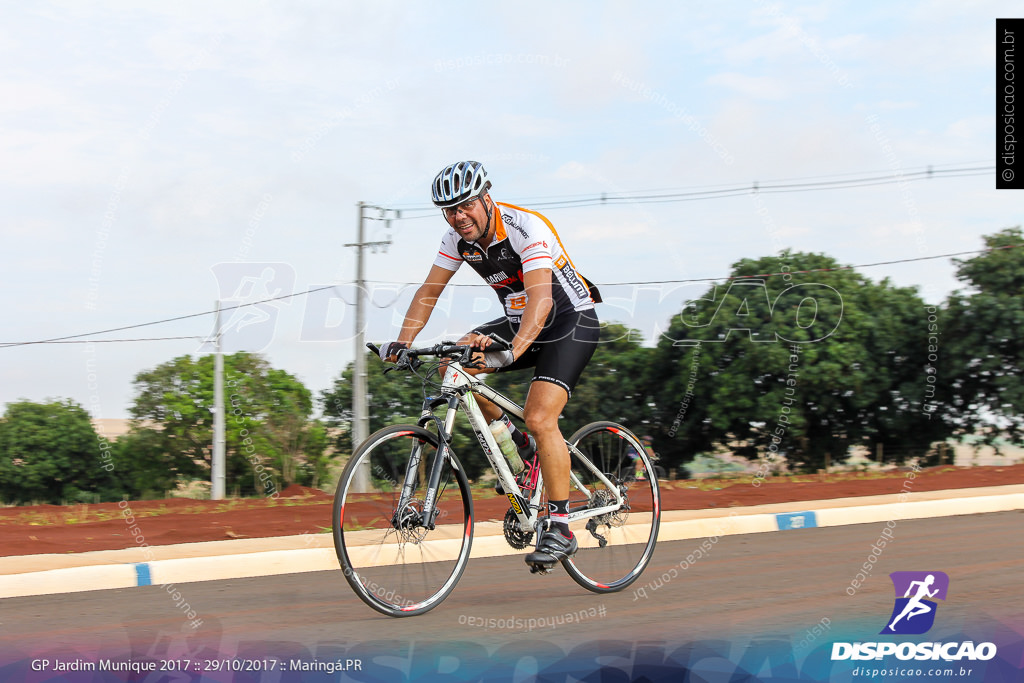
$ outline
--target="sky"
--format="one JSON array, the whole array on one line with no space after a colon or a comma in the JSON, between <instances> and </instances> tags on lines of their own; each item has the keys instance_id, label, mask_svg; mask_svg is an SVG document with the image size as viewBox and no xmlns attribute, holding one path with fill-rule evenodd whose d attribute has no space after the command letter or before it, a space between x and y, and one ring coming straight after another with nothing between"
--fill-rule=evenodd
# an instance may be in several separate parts
<instances>
[{"instance_id":1,"label":"sky","mask_svg":"<svg viewBox=\"0 0 1024 683\"><path fill-rule=\"evenodd\" d=\"M680 202L642 202L545 209L579 270L602 288L599 316L637 328L650 344L685 301L703 296L709 282L624 286L616 283L724 278L739 259L773 256L782 248L827 254L848 266L979 250L984 236L1021 223L1024 194L995 188L994 171L910 181L913 172L992 167L995 154L995 18L1020 14L1014 2L563 2L471 3L205 2L7 2L0 5L0 185L4 322L0 343L30 342L181 318L94 337L159 341L0 346L0 401L72 399L98 418L127 418L135 376L175 357L209 352L214 316L189 316L275 295L296 297L223 315L224 349L257 351L317 392L330 386L353 357L355 249L359 201L392 210L367 219L365 240L392 242L385 250L366 250L367 340L394 340L406 306L431 265L446 223L429 208L429 181L445 165L464 158L482 161L492 178L494 199L527 206L561 198L722 188L886 176L896 182L852 189L754 194ZM440 341L501 314L496 298L464 267L419 341ZM918 288L926 303L939 304L958 284L953 263L945 258L860 269L869 278Z\"/></svg>"}]
</instances>

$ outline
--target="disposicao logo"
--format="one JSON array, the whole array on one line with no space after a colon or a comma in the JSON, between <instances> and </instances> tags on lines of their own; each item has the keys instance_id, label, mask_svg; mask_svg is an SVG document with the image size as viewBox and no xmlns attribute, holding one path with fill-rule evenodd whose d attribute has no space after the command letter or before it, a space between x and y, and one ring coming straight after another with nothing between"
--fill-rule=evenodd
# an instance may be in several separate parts
<instances>
[{"instance_id":1,"label":"disposicao logo","mask_svg":"<svg viewBox=\"0 0 1024 683\"><path fill-rule=\"evenodd\" d=\"M933 627L938 605L932 598L945 601L950 583L948 575L940 571L927 571L923 572L903 571L889 574L895 588L896 598L892 614L886 626L879 634L896 634L909 635L924 634Z\"/></svg>"},{"instance_id":2,"label":"disposicao logo","mask_svg":"<svg viewBox=\"0 0 1024 683\"><path fill-rule=\"evenodd\" d=\"M937 600L947 599L950 580L946 573L939 571L905 571L890 573L895 591L895 602L891 615L879 635L920 635L930 630L934 624L938 606ZM952 661L965 660L972 661L992 659L998 653L994 643L986 642L976 644L970 641L960 642L834 642L831 655L831 660L880 660L888 656L895 656L900 660L934 660Z\"/></svg>"}]
</instances>

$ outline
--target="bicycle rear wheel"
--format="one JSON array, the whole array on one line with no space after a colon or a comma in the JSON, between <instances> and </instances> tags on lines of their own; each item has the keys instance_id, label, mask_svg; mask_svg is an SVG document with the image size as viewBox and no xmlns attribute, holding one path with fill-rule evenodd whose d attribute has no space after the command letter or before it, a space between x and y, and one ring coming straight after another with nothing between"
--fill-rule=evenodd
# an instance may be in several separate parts
<instances>
[{"instance_id":1,"label":"bicycle rear wheel","mask_svg":"<svg viewBox=\"0 0 1024 683\"><path fill-rule=\"evenodd\" d=\"M652 475L654 468L638 439L623 426L610 422L594 422L578 430L568 441L578 452L570 448L572 480L570 484L569 512L608 505L615 501L608 486L595 473L596 468L624 496L623 508L570 525L579 543L579 550L573 558L563 563L568 573L578 584L594 592L607 593L624 589L638 578L652 558L660 523L660 501L657 478Z\"/></svg>"},{"instance_id":2,"label":"bicycle rear wheel","mask_svg":"<svg viewBox=\"0 0 1024 683\"><path fill-rule=\"evenodd\" d=\"M427 479L438 449L437 437L423 428L411 425L394 425L383 429L370 436L351 458L340 479L334 501L332 523L336 552L347 581L362 600L375 610L394 617L413 616L429 611L450 594L463 572L469 557L472 539L472 497L466 474L454 454L445 462L435 497L435 519L424 519L424 504L427 498ZM409 479L413 487L406 503L400 503L402 488L411 459L413 463Z\"/></svg>"}]
</instances>

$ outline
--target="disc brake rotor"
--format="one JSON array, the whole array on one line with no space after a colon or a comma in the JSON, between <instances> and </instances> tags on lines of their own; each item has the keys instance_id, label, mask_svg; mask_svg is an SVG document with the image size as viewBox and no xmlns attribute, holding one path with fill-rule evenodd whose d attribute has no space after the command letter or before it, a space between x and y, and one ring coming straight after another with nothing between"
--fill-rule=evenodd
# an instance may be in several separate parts
<instances>
[{"instance_id":1,"label":"disc brake rotor","mask_svg":"<svg viewBox=\"0 0 1024 683\"><path fill-rule=\"evenodd\" d=\"M418 543L424 539L428 530L423 523L423 513L424 501L417 499L412 499L402 508L396 512L394 525L404 542Z\"/></svg>"}]
</instances>

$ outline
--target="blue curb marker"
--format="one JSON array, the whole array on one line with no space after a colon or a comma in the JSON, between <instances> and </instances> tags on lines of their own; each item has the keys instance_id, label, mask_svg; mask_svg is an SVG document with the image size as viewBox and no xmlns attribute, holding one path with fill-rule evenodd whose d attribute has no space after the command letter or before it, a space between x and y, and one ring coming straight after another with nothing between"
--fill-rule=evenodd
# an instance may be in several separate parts
<instances>
[{"instance_id":1,"label":"blue curb marker","mask_svg":"<svg viewBox=\"0 0 1024 683\"><path fill-rule=\"evenodd\" d=\"M134 566L136 571L137 579L137 586L147 586L152 585L150 570L148 563L136 563Z\"/></svg>"},{"instance_id":2,"label":"blue curb marker","mask_svg":"<svg viewBox=\"0 0 1024 683\"><path fill-rule=\"evenodd\" d=\"M803 512L776 514L777 525L779 530L786 530L808 528L817 528L816 516L814 511Z\"/></svg>"}]
</instances>

